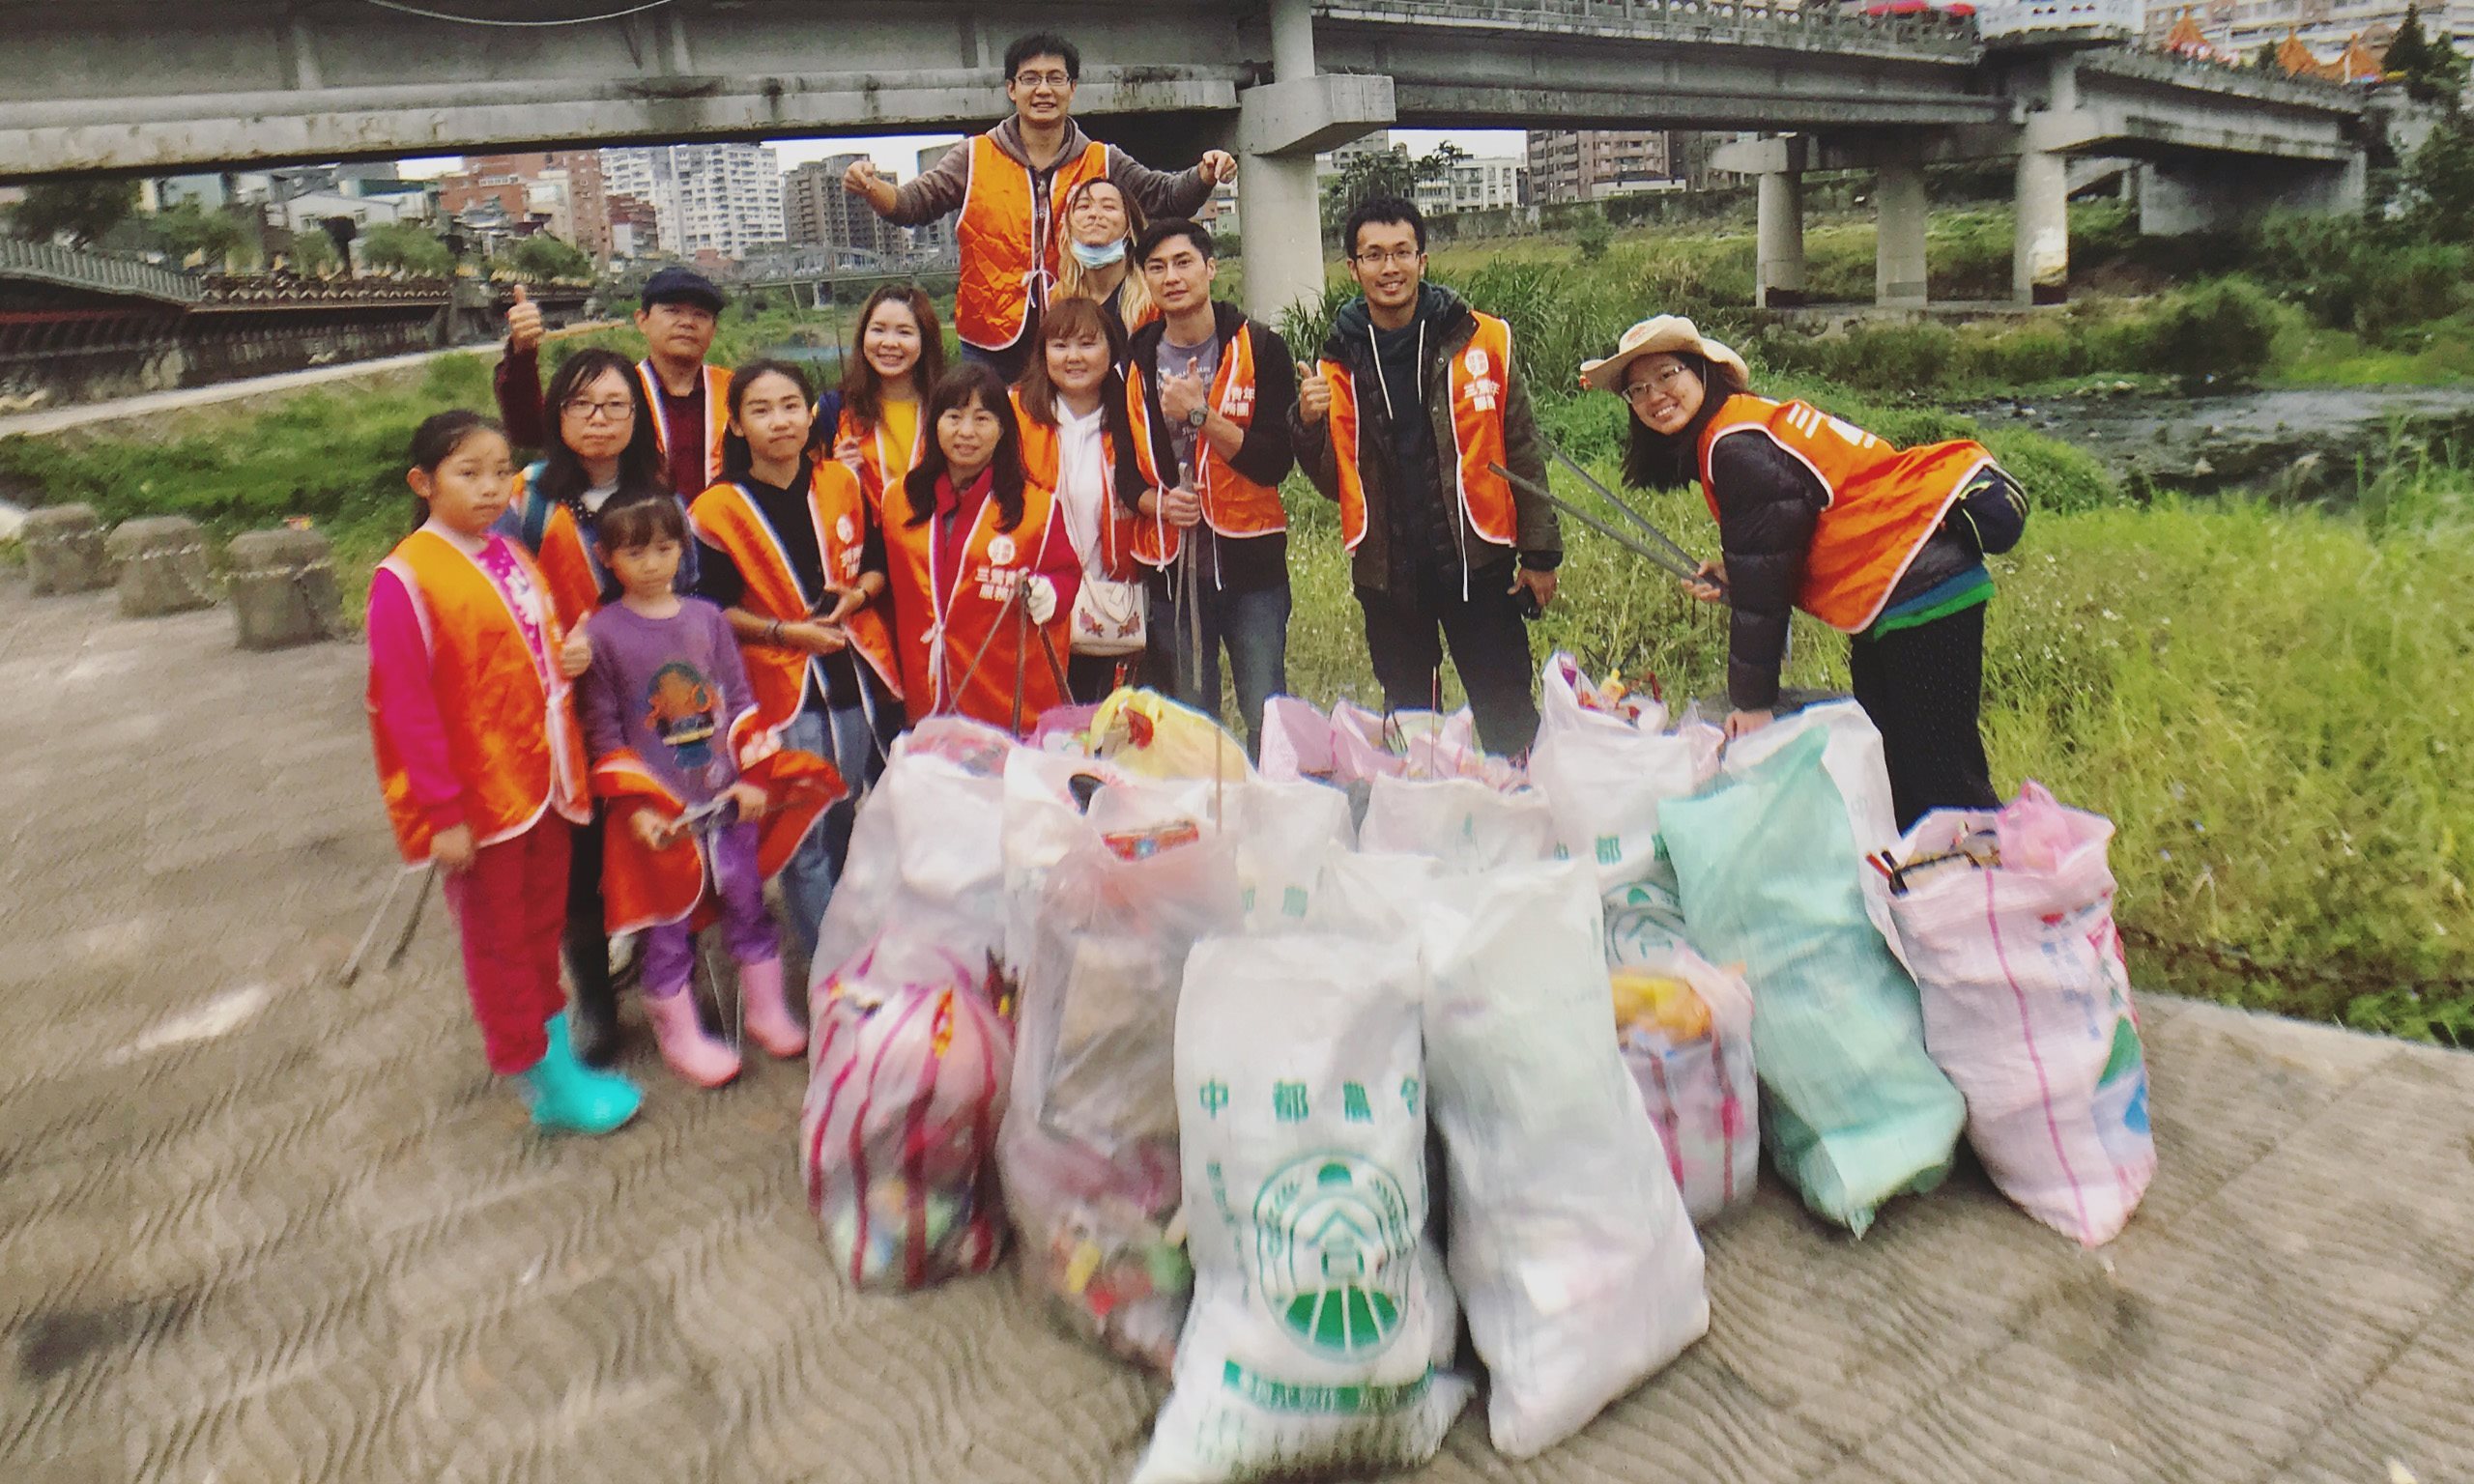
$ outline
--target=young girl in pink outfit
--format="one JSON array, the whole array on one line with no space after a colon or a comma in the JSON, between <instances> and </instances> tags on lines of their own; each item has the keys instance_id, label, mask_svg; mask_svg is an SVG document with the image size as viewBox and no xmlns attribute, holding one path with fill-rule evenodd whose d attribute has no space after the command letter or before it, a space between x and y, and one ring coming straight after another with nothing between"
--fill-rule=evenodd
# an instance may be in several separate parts
<instances>
[{"instance_id":1,"label":"young girl in pink outfit","mask_svg":"<svg viewBox=\"0 0 2474 1484\"><path fill-rule=\"evenodd\" d=\"M513 498L509 444L496 423L469 412L431 416L415 434L409 478L422 520L372 576L367 628L371 664L368 698L377 765L391 823L407 863L438 867L459 927L469 993L492 1070L514 1079L535 1124L547 1128L606 1133L634 1117L642 1096L625 1077L586 1069L570 1049L559 966L570 829L589 815L584 757L568 685L590 661L589 646L562 636L533 562L492 528Z\"/></svg>"}]
</instances>

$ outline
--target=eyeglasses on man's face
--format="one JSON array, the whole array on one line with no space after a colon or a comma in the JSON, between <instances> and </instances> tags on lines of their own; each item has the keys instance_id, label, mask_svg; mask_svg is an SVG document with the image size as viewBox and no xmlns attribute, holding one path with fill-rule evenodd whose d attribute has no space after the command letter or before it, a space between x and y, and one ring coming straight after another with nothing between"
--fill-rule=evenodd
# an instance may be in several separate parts
<instances>
[{"instance_id":1,"label":"eyeglasses on man's face","mask_svg":"<svg viewBox=\"0 0 2474 1484\"><path fill-rule=\"evenodd\" d=\"M1363 267L1370 271L1379 270L1391 264L1412 265L1424 255L1422 250L1413 246L1382 250L1366 251L1356 255L1355 261Z\"/></svg>"},{"instance_id":2,"label":"eyeglasses on man's face","mask_svg":"<svg viewBox=\"0 0 2474 1484\"><path fill-rule=\"evenodd\" d=\"M577 398L562 403L561 409L564 414L581 421L599 421L618 422L627 419L632 414L633 403L627 399L600 400Z\"/></svg>"},{"instance_id":3,"label":"eyeglasses on man's face","mask_svg":"<svg viewBox=\"0 0 2474 1484\"><path fill-rule=\"evenodd\" d=\"M1014 83L1026 91L1046 87L1052 90L1062 90L1071 86L1073 81L1070 75L1062 71L1026 71L1019 73L1013 78Z\"/></svg>"}]
</instances>

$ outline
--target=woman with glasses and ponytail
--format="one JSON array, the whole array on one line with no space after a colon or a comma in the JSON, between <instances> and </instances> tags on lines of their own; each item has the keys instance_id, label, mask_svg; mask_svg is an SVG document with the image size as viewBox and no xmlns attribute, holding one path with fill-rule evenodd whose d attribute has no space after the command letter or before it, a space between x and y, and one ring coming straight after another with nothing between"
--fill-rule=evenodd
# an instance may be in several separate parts
<instances>
[{"instance_id":1,"label":"woman with glasses and ponytail","mask_svg":"<svg viewBox=\"0 0 2474 1484\"><path fill-rule=\"evenodd\" d=\"M590 348L571 357L552 375L543 398L551 431L543 457L521 472L515 500L499 523L499 532L524 545L541 570L562 633L580 646L585 620L618 591L597 556L597 516L611 502L644 498L679 499L670 486L664 455L635 365L615 352ZM576 829L569 866L563 955L574 991L575 1049L587 1065L607 1067L616 1055L618 1034L603 893L605 810L596 802L590 822ZM694 592L698 570L691 549L675 581L681 595Z\"/></svg>"}]
</instances>

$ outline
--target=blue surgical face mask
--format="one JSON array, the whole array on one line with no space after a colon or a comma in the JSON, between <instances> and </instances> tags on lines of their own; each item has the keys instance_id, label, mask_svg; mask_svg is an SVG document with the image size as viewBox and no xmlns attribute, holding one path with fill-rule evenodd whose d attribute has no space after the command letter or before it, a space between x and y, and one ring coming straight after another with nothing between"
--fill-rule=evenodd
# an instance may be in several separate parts
<instances>
[{"instance_id":1,"label":"blue surgical face mask","mask_svg":"<svg viewBox=\"0 0 2474 1484\"><path fill-rule=\"evenodd\" d=\"M1119 238L1108 243L1095 245L1075 242L1070 244L1076 259L1084 269L1099 269L1120 262L1125 258L1128 247L1123 238Z\"/></svg>"}]
</instances>

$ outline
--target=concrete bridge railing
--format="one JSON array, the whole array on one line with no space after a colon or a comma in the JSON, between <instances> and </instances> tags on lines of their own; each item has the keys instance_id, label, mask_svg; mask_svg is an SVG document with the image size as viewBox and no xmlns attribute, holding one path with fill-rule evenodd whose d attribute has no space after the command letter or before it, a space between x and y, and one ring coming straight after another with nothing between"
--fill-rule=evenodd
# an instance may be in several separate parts
<instances>
[{"instance_id":1,"label":"concrete bridge railing","mask_svg":"<svg viewBox=\"0 0 2474 1484\"><path fill-rule=\"evenodd\" d=\"M0 277L27 279L62 287L146 298L180 304L195 303L202 296L202 286L190 276L151 264L0 237Z\"/></svg>"},{"instance_id":2,"label":"concrete bridge railing","mask_svg":"<svg viewBox=\"0 0 2474 1484\"><path fill-rule=\"evenodd\" d=\"M1939 17L1869 17L1818 4L1801 10L1722 0L1315 0L1316 18L1338 23L1364 21L1514 29L1528 33L1618 37L1629 40L1674 40L1905 58L1922 56L1971 60L1979 48L1974 35Z\"/></svg>"},{"instance_id":3,"label":"concrete bridge railing","mask_svg":"<svg viewBox=\"0 0 2474 1484\"><path fill-rule=\"evenodd\" d=\"M2138 38L2144 24L2141 0L1978 0L1975 16L1978 33L1988 40L2032 40L2039 35L2064 35L2090 40Z\"/></svg>"}]
</instances>

